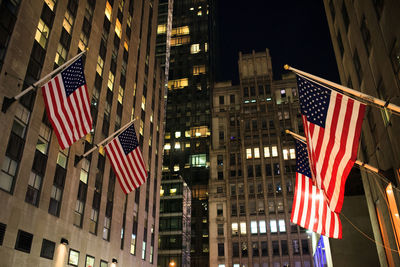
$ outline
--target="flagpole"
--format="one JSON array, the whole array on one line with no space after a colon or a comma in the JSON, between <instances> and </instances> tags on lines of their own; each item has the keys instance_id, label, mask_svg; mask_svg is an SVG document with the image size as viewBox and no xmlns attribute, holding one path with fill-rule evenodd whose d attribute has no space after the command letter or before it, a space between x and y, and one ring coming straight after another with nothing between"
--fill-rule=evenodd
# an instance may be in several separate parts
<instances>
[{"instance_id":1,"label":"flagpole","mask_svg":"<svg viewBox=\"0 0 400 267\"><path fill-rule=\"evenodd\" d=\"M78 156L75 157L75 166L84 158L85 158L94 151L98 148L103 144L111 139L116 135L128 128L136 119L135 117L134 119L129 122L118 130L113 133L109 136L97 144L95 144L93 148L92 148L82 155Z\"/></svg>"},{"instance_id":2,"label":"flagpole","mask_svg":"<svg viewBox=\"0 0 400 267\"><path fill-rule=\"evenodd\" d=\"M289 66L288 64L284 65L284 69L293 71L294 72L302 75L325 84L343 91L367 101L378 105L384 108L394 111L399 115L400 113L400 107L394 104L389 103L388 101L384 101L380 99L374 97L360 92L330 81L311 74L297 69Z\"/></svg>"},{"instance_id":3,"label":"flagpole","mask_svg":"<svg viewBox=\"0 0 400 267\"><path fill-rule=\"evenodd\" d=\"M56 73L57 73L67 67L84 54L88 50L85 50L80 53L66 62L65 63L42 78L26 89L15 96L10 98L5 96L3 99L2 110L3 113L6 113L9 107L17 100L29 92L35 89L44 81Z\"/></svg>"},{"instance_id":4,"label":"flagpole","mask_svg":"<svg viewBox=\"0 0 400 267\"><path fill-rule=\"evenodd\" d=\"M356 164L361 167L365 168L377 174L380 174L379 169L376 168L370 165L365 163L358 160L356 160L355 163ZM296 139L303 142L306 142L306 138L291 131L286 129L285 132L291 135Z\"/></svg>"}]
</instances>

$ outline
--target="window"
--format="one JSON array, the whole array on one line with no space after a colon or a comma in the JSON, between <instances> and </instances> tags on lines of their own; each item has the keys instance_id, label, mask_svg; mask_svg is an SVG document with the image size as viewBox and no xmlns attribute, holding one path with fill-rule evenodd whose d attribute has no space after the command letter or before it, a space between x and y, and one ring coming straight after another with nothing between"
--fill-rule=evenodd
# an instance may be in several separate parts
<instances>
[{"instance_id":1,"label":"window","mask_svg":"<svg viewBox=\"0 0 400 267\"><path fill-rule=\"evenodd\" d=\"M161 24L157 26L157 34L162 34L166 33L167 29L167 25L165 24Z\"/></svg>"},{"instance_id":2,"label":"window","mask_svg":"<svg viewBox=\"0 0 400 267\"><path fill-rule=\"evenodd\" d=\"M108 1L106 2L105 15L110 22L111 20L112 10L112 6Z\"/></svg>"},{"instance_id":3,"label":"window","mask_svg":"<svg viewBox=\"0 0 400 267\"><path fill-rule=\"evenodd\" d=\"M223 204L217 204L217 216L223 216Z\"/></svg>"},{"instance_id":4,"label":"window","mask_svg":"<svg viewBox=\"0 0 400 267\"><path fill-rule=\"evenodd\" d=\"M260 234L266 234L266 224L265 220L260 220L259 223L259 230Z\"/></svg>"},{"instance_id":5,"label":"window","mask_svg":"<svg viewBox=\"0 0 400 267\"><path fill-rule=\"evenodd\" d=\"M254 148L254 158L260 158L260 152L258 147L256 148Z\"/></svg>"},{"instance_id":6,"label":"window","mask_svg":"<svg viewBox=\"0 0 400 267\"><path fill-rule=\"evenodd\" d=\"M168 89L171 90L177 89L181 89L188 86L188 78L182 78L184 79L170 80L168 82Z\"/></svg>"},{"instance_id":7,"label":"window","mask_svg":"<svg viewBox=\"0 0 400 267\"><path fill-rule=\"evenodd\" d=\"M60 66L65 63L67 56L68 52L66 48L60 43L59 42L57 49L57 51L54 62L59 66Z\"/></svg>"},{"instance_id":8,"label":"window","mask_svg":"<svg viewBox=\"0 0 400 267\"><path fill-rule=\"evenodd\" d=\"M193 54L199 53L201 51L200 48L200 44L192 44L190 49L190 53Z\"/></svg>"},{"instance_id":9,"label":"window","mask_svg":"<svg viewBox=\"0 0 400 267\"><path fill-rule=\"evenodd\" d=\"M116 19L115 32L119 39L120 37L121 39L122 30L121 21L120 23L119 19Z\"/></svg>"},{"instance_id":10,"label":"window","mask_svg":"<svg viewBox=\"0 0 400 267\"><path fill-rule=\"evenodd\" d=\"M72 14L67 10L64 17L63 24L63 28L70 34L71 34L73 25L74 23L74 18Z\"/></svg>"},{"instance_id":11,"label":"window","mask_svg":"<svg viewBox=\"0 0 400 267\"><path fill-rule=\"evenodd\" d=\"M303 254L309 254L309 249L308 240L304 239L306 240L301 240L302 250Z\"/></svg>"},{"instance_id":12,"label":"window","mask_svg":"<svg viewBox=\"0 0 400 267\"><path fill-rule=\"evenodd\" d=\"M190 36L183 36L181 37L175 37L171 38L170 43L171 46L179 46L181 45L190 43Z\"/></svg>"},{"instance_id":13,"label":"window","mask_svg":"<svg viewBox=\"0 0 400 267\"><path fill-rule=\"evenodd\" d=\"M218 256L220 257L224 256L224 243L218 243Z\"/></svg>"},{"instance_id":14,"label":"window","mask_svg":"<svg viewBox=\"0 0 400 267\"><path fill-rule=\"evenodd\" d=\"M224 225L222 224L218 224L217 227L217 232L218 236L223 236L224 234Z\"/></svg>"},{"instance_id":15,"label":"window","mask_svg":"<svg viewBox=\"0 0 400 267\"><path fill-rule=\"evenodd\" d=\"M15 249L23 252L30 253L33 238L33 234L20 230L18 230L17 241L16 239Z\"/></svg>"},{"instance_id":16,"label":"window","mask_svg":"<svg viewBox=\"0 0 400 267\"><path fill-rule=\"evenodd\" d=\"M344 1L343 0L342 8L342 12L341 12L342 14L345 27L347 33L350 21L346 6Z\"/></svg>"},{"instance_id":17,"label":"window","mask_svg":"<svg viewBox=\"0 0 400 267\"><path fill-rule=\"evenodd\" d=\"M241 235L246 235L246 222L240 222L240 231Z\"/></svg>"},{"instance_id":18,"label":"window","mask_svg":"<svg viewBox=\"0 0 400 267\"><path fill-rule=\"evenodd\" d=\"M290 160L291 159L296 159L296 155L295 150L294 148L290 148L289 151Z\"/></svg>"},{"instance_id":19,"label":"window","mask_svg":"<svg viewBox=\"0 0 400 267\"><path fill-rule=\"evenodd\" d=\"M285 221L281 219L279 221L279 232L286 232Z\"/></svg>"},{"instance_id":20,"label":"window","mask_svg":"<svg viewBox=\"0 0 400 267\"><path fill-rule=\"evenodd\" d=\"M192 167L203 167L207 166L206 158L206 154L199 154L197 155L191 155L189 156L190 162Z\"/></svg>"},{"instance_id":21,"label":"window","mask_svg":"<svg viewBox=\"0 0 400 267\"><path fill-rule=\"evenodd\" d=\"M101 260L100 263L100 267L108 267L108 262L107 262L103 260Z\"/></svg>"},{"instance_id":22,"label":"window","mask_svg":"<svg viewBox=\"0 0 400 267\"><path fill-rule=\"evenodd\" d=\"M293 241L292 239L293 254L295 255L299 255L300 253L299 240L295 239Z\"/></svg>"},{"instance_id":23,"label":"window","mask_svg":"<svg viewBox=\"0 0 400 267\"><path fill-rule=\"evenodd\" d=\"M195 65L194 67L193 65L193 70L192 74L195 75L204 74L206 71L205 65Z\"/></svg>"},{"instance_id":24,"label":"window","mask_svg":"<svg viewBox=\"0 0 400 267\"><path fill-rule=\"evenodd\" d=\"M264 157L270 157L270 151L269 147L264 147Z\"/></svg>"},{"instance_id":25,"label":"window","mask_svg":"<svg viewBox=\"0 0 400 267\"><path fill-rule=\"evenodd\" d=\"M272 245L273 253L274 256L278 256L280 255L279 252L279 241L272 241Z\"/></svg>"},{"instance_id":26,"label":"window","mask_svg":"<svg viewBox=\"0 0 400 267\"><path fill-rule=\"evenodd\" d=\"M7 225L2 223L0 223L0 246L3 245L4 238Z\"/></svg>"},{"instance_id":27,"label":"window","mask_svg":"<svg viewBox=\"0 0 400 267\"><path fill-rule=\"evenodd\" d=\"M31 204L37 206L39 202L40 192L42 181L42 177L34 172L32 171L31 171L28 183L28 186L25 199L26 202Z\"/></svg>"},{"instance_id":28,"label":"window","mask_svg":"<svg viewBox=\"0 0 400 267\"><path fill-rule=\"evenodd\" d=\"M217 155L217 165L219 166L223 166L223 155Z\"/></svg>"},{"instance_id":29,"label":"window","mask_svg":"<svg viewBox=\"0 0 400 267\"><path fill-rule=\"evenodd\" d=\"M253 257L255 256L259 256L259 253L258 242L252 242L252 249Z\"/></svg>"},{"instance_id":30,"label":"window","mask_svg":"<svg viewBox=\"0 0 400 267\"><path fill-rule=\"evenodd\" d=\"M262 241L261 244L261 255L264 256L268 256L268 242L266 241Z\"/></svg>"},{"instance_id":31,"label":"window","mask_svg":"<svg viewBox=\"0 0 400 267\"><path fill-rule=\"evenodd\" d=\"M146 243L144 240L142 243L142 260L145 260L146 258Z\"/></svg>"},{"instance_id":32,"label":"window","mask_svg":"<svg viewBox=\"0 0 400 267\"><path fill-rule=\"evenodd\" d=\"M95 262L95 258L91 256L87 255L86 258L85 267L94 267Z\"/></svg>"},{"instance_id":33,"label":"window","mask_svg":"<svg viewBox=\"0 0 400 267\"><path fill-rule=\"evenodd\" d=\"M111 225L111 218L106 216L104 220L103 235L103 239L105 240L109 240L110 231Z\"/></svg>"},{"instance_id":34,"label":"window","mask_svg":"<svg viewBox=\"0 0 400 267\"><path fill-rule=\"evenodd\" d=\"M271 150L272 148L272 157L277 157L278 156L277 147L278 146L272 146Z\"/></svg>"},{"instance_id":35,"label":"window","mask_svg":"<svg viewBox=\"0 0 400 267\"><path fill-rule=\"evenodd\" d=\"M258 213L260 214L264 214L264 200L260 199L258 199Z\"/></svg>"},{"instance_id":36,"label":"window","mask_svg":"<svg viewBox=\"0 0 400 267\"><path fill-rule=\"evenodd\" d=\"M251 159L252 157L252 149L250 148L246 148L246 159Z\"/></svg>"},{"instance_id":37,"label":"window","mask_svg":"<svg viewBox=\"0 0 400 267\"><path fill-rule=\"evenodd\" d=\"M224 105L224 96L219 96L219 103L220 105Z\"/></svg>"},{"instance_id":38,"label":"window","mask_svg":"<svg viewBox=\"0 0 400 267\"><path fill-rule=\"evenodd\" d=\"M251 234L257 234L257 221L251 221L250 226Z\"/></svg>"},{"instance_id":39,"label":"window","mask_svg":"<svg viewBox=\"0 0 400 267\"><path fill-rule=\"evenodd\" d=\"M242 242L241 244L242 246L241 245L242 254L241 252L242 256L243 257L247 257L248 255L247 242Z\"/></svg>"},{"instance_id":40,"label":"window","mask_svg":"<svg viewBox=\"0 0 400 267\"><path fill-rule=\"evenodd\" d=\"M233 257L239 257L239 243L234 242L233 244L232 242L232 251Z\"/></svg>"},{"instance_id":41,"label":"window","mask_svg":"<svg viewBox=\"0 0 400 267\"><path fill-rule=\"evenodd\" d=\"M55 247L55 242L50 241L46 239L43 239L42 244L41 250L40 257L46 258L52 260L54 255Z\"/></svg>"},{"instance_id":42,"label":"window","mask_svg":"<svg viewBox=\"0 0 400 267\"><path fill-rule=\"evenodd\" d=\"M172 36L179 35L177 36L184 35L188 35L190 33L189 26L180 26L182 27L173 28L171 32L171 36Z\"/></svg>"},{"instance_id":43,"label":"window","mask_svg":"<svg viewBox=\"0 0 400 267\"><path fill-rule=\"evenodd\" d=\"M270 229L271 233L277 233L277 225L276 220L270 220Z\"/></svg>"},{"instance_id":44,"label":"window","mask_svg":"<svg viewBox=\"0 0 400 267\"><path fill-rule=\"evenodd\" d=\"M40 19L38 24L37 29L35 36L35 40L39 43L41 47L45 49L46 47L47 41L49 36L50 30L49 28L42 19Z\"/></svg>"},{"instance_id":45,"label":"window","mask_svg":"<svg viewBox=\"0 0 400 267\"><path fill-rule=\"evenodd\" d=\"M238 234L238 223L233 223L231 224L232 230L232 236L237 236Z\"/></svg>"},{"instance_id":46,"label":"window","mask_svg":"<svg viewBox=\"0 0 400 267\"><path fill-rule=\"evenodd\" d=\"M78 266L79 260L79 253L80 255L79 251L78 251L71 249L69 251L68 264L74 266Z\"/></svg>"},{"instance_id":47,"label":"window","mask_svg":"<svg viewBox=\"0 0 400 267\"><path fill-rule=\"evenodd\" d=\"M237 204L235 203L231 203L231 215L233 216L237 216Z\"/></svg>"}]
</instances>

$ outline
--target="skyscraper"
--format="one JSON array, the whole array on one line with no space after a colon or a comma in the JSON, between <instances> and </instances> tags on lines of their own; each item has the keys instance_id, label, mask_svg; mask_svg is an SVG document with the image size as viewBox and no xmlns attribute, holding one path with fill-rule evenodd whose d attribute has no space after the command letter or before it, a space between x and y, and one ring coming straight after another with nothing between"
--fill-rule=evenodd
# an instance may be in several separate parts
<instances>
[{"instance_id":1,"label":"skyscraper","mask_svg":"<svg viewBox=\"0 0 400 267\"><path fill-rule=\"evenodd\" d=\"M15 1L4 0L0 4L0 71L0 99L14 96L82 51L89 49L84 56L84 70L91 103L94 131L67 149L61 151L46 115L40 89L26 95L16 102L4 113L0 114L2 128L0 146L0 199L3 206L0 216L0 256L3 266L111 266L117 263L121 266L153 266L157 262L159 193L161 174L164 102L163 71L156 65L155 52L156 25L158 1L112 1L80 1L76 0L60 1L53 0ZM102 146L75 166L75 157L83 154L133 118L148 174L146 183L126 196L117 182Z\"/></svg>"},{"instance_id":2,"label":"skyscraper","mask_svg":"<svg viewBox=\"0 0 400 267\"><path fill-rule=\"evenodd\" d=\"M311 247L309 236L304 229L290 222L295 180L295 149L293 137L285 135L284 129L288 129L303 134L303 130L298 101L296 80L293 74L284 75L282 80L273 80L271 60L268 49L264 52L240 53L238 63L240 84L233 86L229 83L220 83L215 85L213 95L212 126L213 135L210 155L211 175L209 182L209 197L210 245L210 266L228 267L251 266L263 267L270 266L312 266Z\"/></svg>"},{"instance_id":3,"label":"skyscraper","mask_svg":"<svg viewBox=\"0 0 400 267\"><path fill-rule=\"evenodd\" d=\"M397 25L400 12L400 5L398 1L385 1L381 0L365 1L348 1L324 0L325 8L341 80L342 84L370 95L395 104L400 105L400 42L400 29ZM400 179L400 140L398 136L400 129L400 118L385 108L380 109L372 106L367 110L364 121L359 153L359 159L380 169L388 181L385 182L374 174L362 170L361 174L375 241L388 247L397 249L396 235L400 235L393 227L392 220L397 215L391 214L386 204L386 200L392 192L398 200L398 191L387 189L387 182L390 181L393 185L398 186ZM399 254L377 245L377 250L381 266L396 266L400 264ZM388 193L387 197L383 192Z\"/></svg>"},{"instance_id":4,"label":"skyscraper","mask_svg":"<svg viewBox=\"0 0 400 267\"><path fill-rule=\"evenodd\" d=\"M191 191L191 243L190 247L191 253L191 266L207 266L209 249L208 230L208 201L207 190L209 175L209 152L211 129L211 95L213 75L213 64L211 64L213 49L214 20L213 18L214 4L212 0L188 1L175 0L173 8L173 21L170 40L171 50L169 70L168 92L166 118L165 139L163 166L163 176L167 180L178 174L181 180L182 189L185 182ZM168 33L165 20L158 24L159 41ZM165 205L169 202L176 200L163 199ZM176 218L170 216L171 221Z\"/></svg>"}]
</instances>

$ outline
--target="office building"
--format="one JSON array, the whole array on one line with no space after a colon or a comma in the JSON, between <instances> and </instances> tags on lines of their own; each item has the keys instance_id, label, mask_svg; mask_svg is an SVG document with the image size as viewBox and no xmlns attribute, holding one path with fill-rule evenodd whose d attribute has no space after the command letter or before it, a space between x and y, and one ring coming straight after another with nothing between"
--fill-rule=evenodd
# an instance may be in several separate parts
<instances>
[{"instance_id":1,"label":"office building","mask_svg":"<svg viewBox=\"0 0 400 267\"><path fill-rule=\"evenodd\" d=\"M324 0L325 9L340 76L341 83L346 86L400 106L400 29L397 25L400 12L400 3L394 0L390 1L377 0L371 1L354 1ZM372 228L375 241L395 250L386 249L379 245L376 246L381 266L400 266L400 258L397 252L399 232L394 229L393 225L398 224L398 217L390 212L385 201L394 195L398 201L398 190L387 188L387 181L391 182L395 186L399 186L400 152L400 140L398 136L400 129L400 117L384 108L380 109L369 105L366 111L358 156L360 160L380 169L388 181L383 180L375 174L362 170L361 174Z\"/></svg>"},{"instance_id":2,"label":"office building","mask_svg":"<svg viewBox=\"0 0 400 267\"><path fill-rule=\"evenodd\" d=\"M173 20L171 32L168 88L163 165L163 180L178 174L182 179L181 187L185 182L191 191L191 241L190 248L191 254L190 258L191 266L208 266L209 249L208 228L208 197L207 192L209 173L209 151L211 131L211 97L213 74L211 62L213 58L214 14L214 0L185 1L175 0L173 6ZM163 40L168 40L168 24L165 20L159 20L158 29L158 39L159 43L157 52L162 54ZM164 252L159 256L169 258Z\"/></svg>"},{"instance_id":3,"label":"office building","mask_svg":"<svg viewBox=\"0 0 400 267\"><path fill-rule=\"evenodd\" d=\"M84 69L90 99L94 130L69 148L61 151L45 112L41 88L26 95L16 102L4 113L0 113L2 129L0 136L0 200L3 206L0 216L0 257L2 266L117 266L155 266L157 262L159 198L162 158L164 99L163 72L156 63L155 52L158 1L147 0L137 1L52 0L14 1L5 0L0 2L0 71L0 99L14 96L80 52L88 49L84 58ZM75 166L75 159L134 118L138 138L148 173L147 181L138 189L126 195L122 192L102 146Z\"/></svg>"},{"instance_id":4,"label":"office building","mask_svg":"<svg viewBox=\"0 0 400 267\"><path fill-rule=\"evenodd\" d=\"M212 119L212 128L213 134L210 155L211 176L209 182L209 192L210 252L210 266L228 267L251 266L259 267L274 266L312 266L311 240L305 230L290 222L295 180L295 150L294 139L284 133L285 128L304 135L297 96L297 84L294 74L284 75L282 80L273 80L271 61L268 48L263 52L253 52L249 54L239 54L239 76L240 84L232 86L229 82L214 85Z\"/></svg>"}]
</instances>

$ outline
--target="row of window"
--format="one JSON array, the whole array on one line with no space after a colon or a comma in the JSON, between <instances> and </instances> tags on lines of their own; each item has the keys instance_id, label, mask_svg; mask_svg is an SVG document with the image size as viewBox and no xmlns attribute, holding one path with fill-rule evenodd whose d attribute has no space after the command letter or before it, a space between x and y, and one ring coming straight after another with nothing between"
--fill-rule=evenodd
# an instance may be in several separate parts
<instances>
[{"instance_id":1,"label":"row of window","mask_svg":"<svg viewBox=\"0 0 400 267\"><path fill-rule=\"evenodd\" d=\"M254 220L250 221L250 233L253 235L262 234L266 234L267 232L267 228L266 221L264 220ZM285 233L286 231L286 227L285 222L283 219L275 220L275 219L269 221L270 227L270 232L273 233L278 233L278 226L279 228L279 232L281 233ZM239 223L235 222L234 221L231 225L232 232L232 236L238 236L240 231L240 235L246 235L247 233L247 227L246 222L243 221Z\"/></svg>"},{"instance_id":2,"label":"row of window","mask_svg":"<svg viewBox=\"0 0 400 267\"><path fill-rule=\"evenodd\" d=\"M275 157L279 156L278 155L278 151L277 146L267 146L263 148L263 154L264 158ZM246 159L259 158L260 158L260 149L259 147L255 147L253 148L246 148ZM283 156L285 160L291 159L295 159L296 157L295 149L293 148L284 148L282 152L283 152Z\"/></svg>"}]
</instances>

